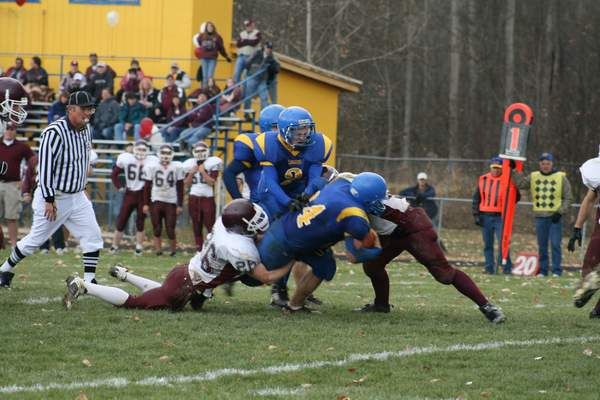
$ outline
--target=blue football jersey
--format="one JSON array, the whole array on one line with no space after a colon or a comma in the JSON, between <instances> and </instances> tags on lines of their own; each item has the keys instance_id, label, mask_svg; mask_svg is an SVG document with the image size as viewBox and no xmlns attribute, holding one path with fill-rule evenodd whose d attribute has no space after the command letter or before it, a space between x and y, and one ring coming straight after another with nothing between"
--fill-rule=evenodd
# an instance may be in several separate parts
<instances>
[{"instance_id":1,"label":"blue football jersey","mask_svg":"<svg viewBox=\"0 0 600 400\"><path fill-rule=\"evenodd\" d=\"M258 135L255 133L244 133L237 136L234 141L234 153L233 158L243 163L246 168L243 172L246 182L250 190L252 199L255 199L260 178L261 168L255 156L255 149L256 145L255 140Z\"/></svg>"}]
</instances>

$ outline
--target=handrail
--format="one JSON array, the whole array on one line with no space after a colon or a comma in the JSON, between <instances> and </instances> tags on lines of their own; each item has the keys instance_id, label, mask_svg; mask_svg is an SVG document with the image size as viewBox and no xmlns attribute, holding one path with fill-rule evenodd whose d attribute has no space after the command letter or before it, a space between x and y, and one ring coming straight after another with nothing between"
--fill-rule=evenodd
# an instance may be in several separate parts
<instances>
[{"instance_id":1,"label":"handrail","mask_svg":"<svg viewBox=\"0 0 600 400\"><path fill-rule=\"evenodd\" d=\"M199 109L213 102L217 104L215 115L217 115L217 119L220 112L218 105L220 99L226 91L234 89L242 85L266 71L266 67L263 67L256 72L245 79L233 85L232 87L226 88L220 93L214 96L203 103L197 105L182 115L170 122L163 126L159 131L161 134L168 128L186 119L190 115ZM213 122L213 119L210 119L196 128L204 127L209 124ZM182 141L181 137L174 142L180 142ZM248 96L243 99L247 100ZM252 98L254 95L252 93Z\"/></svg>"}]
</instances>

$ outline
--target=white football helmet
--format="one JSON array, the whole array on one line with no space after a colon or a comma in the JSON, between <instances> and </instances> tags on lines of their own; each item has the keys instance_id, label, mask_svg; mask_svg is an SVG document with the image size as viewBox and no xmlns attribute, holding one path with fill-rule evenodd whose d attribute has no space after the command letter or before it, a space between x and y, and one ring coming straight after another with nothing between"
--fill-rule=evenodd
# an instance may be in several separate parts
<instances>
[{"instance_id":1,"label":"white football helmet","mask_svg":"<svg viewBox=\"0 0 600 400\"><path fill-rule=\"evenodd\" d=\"M193 156L199 161L203 161L207 159L209 156L210 150L208 146L205 142L201 141L197 143L193 146L192 152Z\"/></svg>"},{"instance_id":2,"label":"white football helmet","mask_svg":"<svg viewBox=\"0 0 600 400\"><path fill-rule=\"evenodd\" d=\"M164 165L168 165L173 159L174 155L174 151L171 145L167 144L164 144L160 146L159 151L159 156L160 162Z\"/></svg>"},{"instance_id":3,"label":"white football helmet","mask_svg":"<svg viewBox=\"0 0 600 400\"><path fill-rule=\"evenodd\" d=\"M136 159L141 161L145 159L146 158L148 154L149 148L148 144L144 141L140 140L135 143L133 150L133 153Z\"/></svg>"}]
</instances>

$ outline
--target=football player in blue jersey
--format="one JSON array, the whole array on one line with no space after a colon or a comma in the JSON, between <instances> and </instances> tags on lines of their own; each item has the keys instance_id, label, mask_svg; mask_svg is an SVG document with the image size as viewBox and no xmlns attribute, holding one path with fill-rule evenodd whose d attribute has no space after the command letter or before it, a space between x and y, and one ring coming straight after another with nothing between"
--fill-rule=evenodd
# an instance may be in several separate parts
<instances>
[{"instance_id":1,"label":"football player in blue jersey","mask_svg":"<svg viewBox=\"0 0 600 400\"><path fill-rule=\"evenodd\" d=\"M246 182L250 190L250 199L254 202L258 201L257 187L259 182L261 169L254 153L256 133L243 133L236 137L234 143L234 152L233 159L227 166L223 173L223 181L229 193L233 199L243 198L237 185L236 178L238 174L243 173ZM284 110L284 107L278 104L271 104L262 110L259 117L259 126L262 132L277 131L277 126L279 114Z\"/></svg>"},{"instance_id":2,"label":"football player in blue jersey","mask_svg":"<svg viewBox=\"0 0 600 400\"><path fill-rule=\"evenodd\" d=\"M370 233L370 226L367 214L380 215L386 210L382 202L386 198L387 186L385 181L380 175L370 172L364 172L355 176L351 183L342 175L313 195L307 205L299 211L292 211L275 220L258 246L261 260L269 270L283 267L292 260L302 261L312 267L301 277L294 294L286 306L287 311L310 311L305 305L306 298L316 289L323 280L332 280L336 271L336 263L330 246L345 239L346 248L349 253L349 259L353 262L363 262L376 258L382 250L377 247L366 247L357 246L355 240L365 241Z\"/></svg>"}]
</instances>

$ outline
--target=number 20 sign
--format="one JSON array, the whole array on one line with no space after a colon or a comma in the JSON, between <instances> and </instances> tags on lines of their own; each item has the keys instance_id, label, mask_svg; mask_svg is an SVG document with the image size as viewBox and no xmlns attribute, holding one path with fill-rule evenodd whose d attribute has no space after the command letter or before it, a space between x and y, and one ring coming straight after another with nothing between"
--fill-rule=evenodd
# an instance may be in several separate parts
<instances>
[{"instance_id":1,"label":"number 20 sign","mask_svg":"<svg viewBox=\"0 0 600 400\"><path fill-rule=\"evenodd\" d=\"M538 274L539 270L538 254L531 252L519 252L513 264L512 273L513 275L524 276L535 276Z\"/></svg>"}]
</instances>

